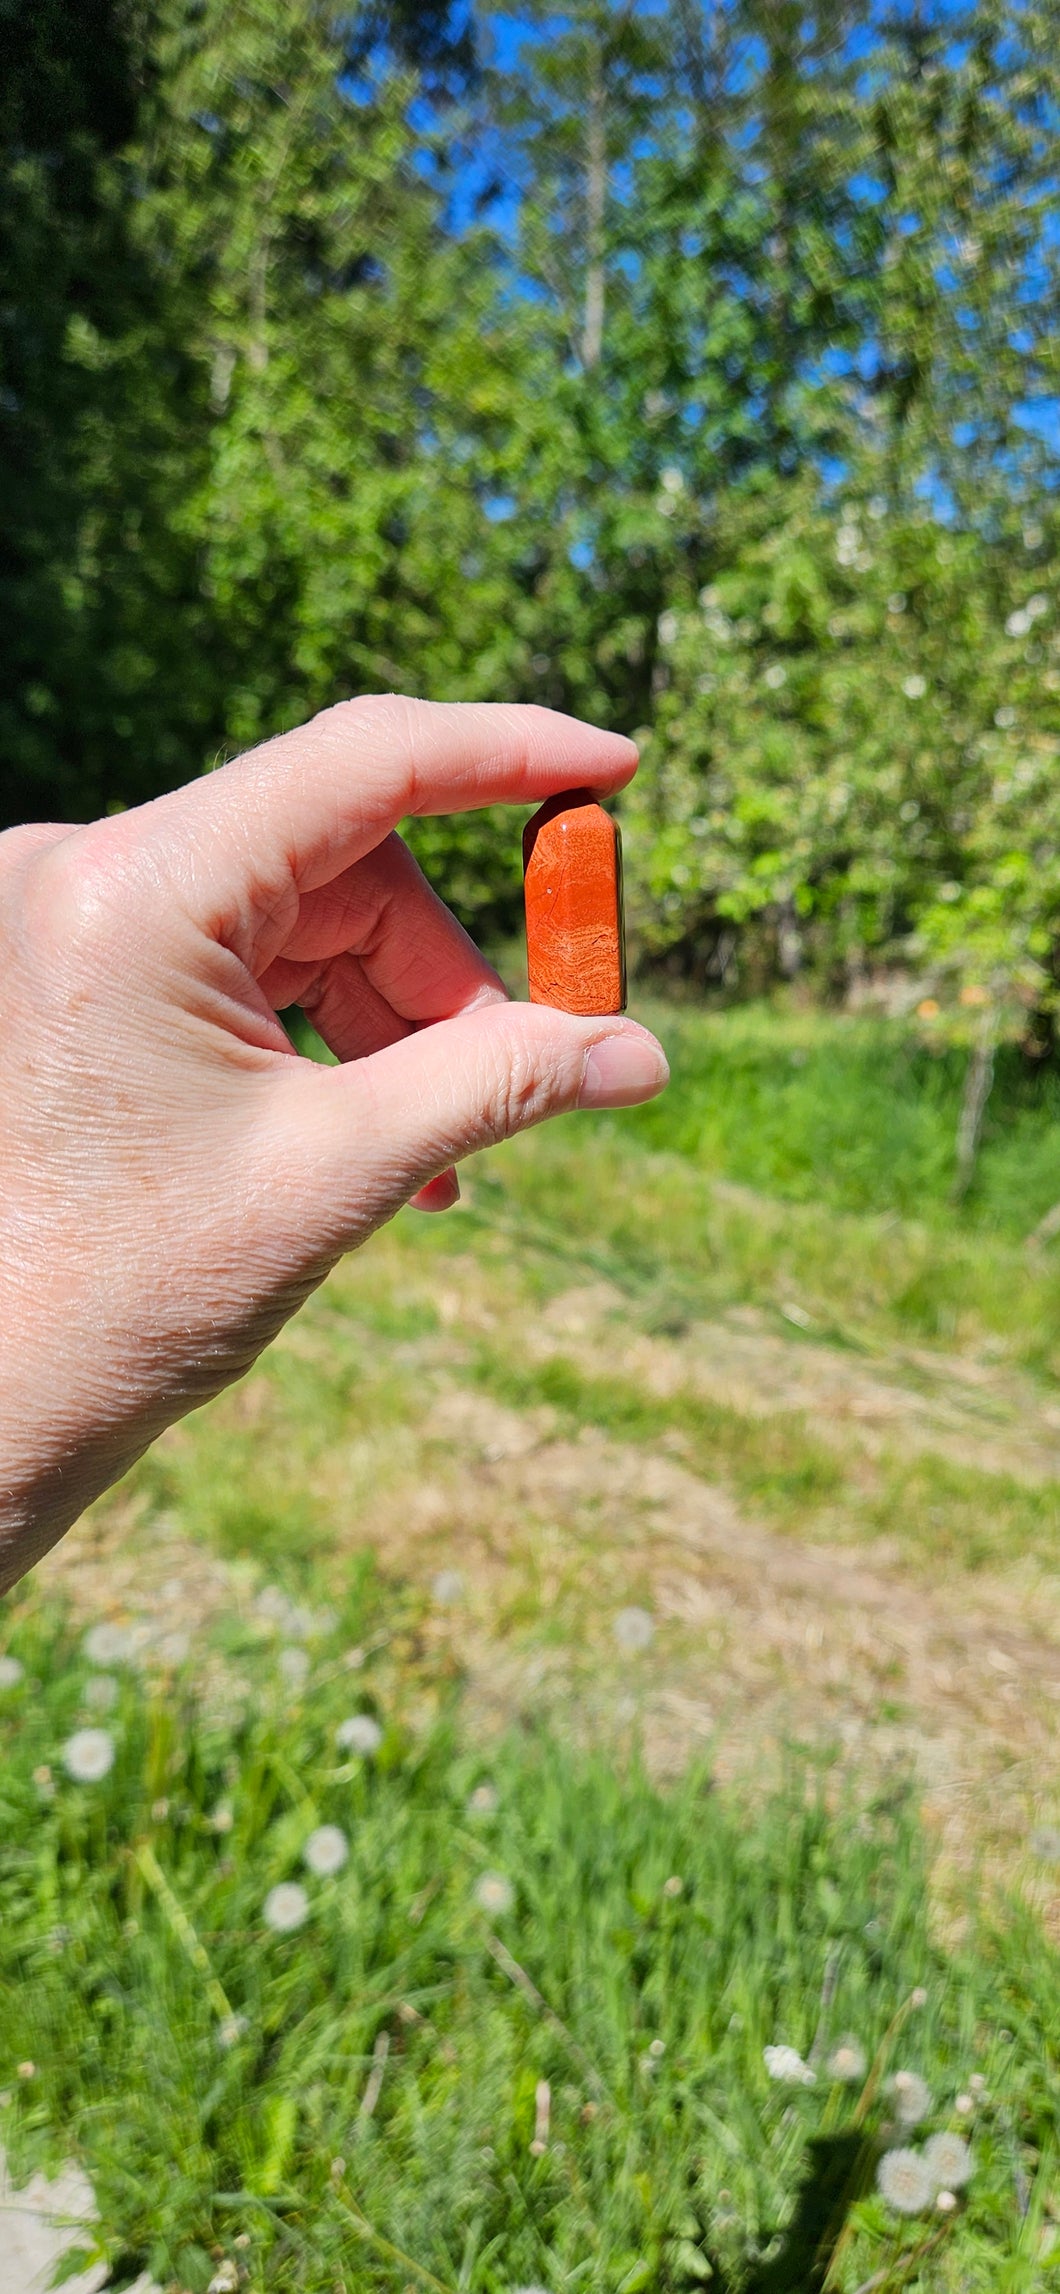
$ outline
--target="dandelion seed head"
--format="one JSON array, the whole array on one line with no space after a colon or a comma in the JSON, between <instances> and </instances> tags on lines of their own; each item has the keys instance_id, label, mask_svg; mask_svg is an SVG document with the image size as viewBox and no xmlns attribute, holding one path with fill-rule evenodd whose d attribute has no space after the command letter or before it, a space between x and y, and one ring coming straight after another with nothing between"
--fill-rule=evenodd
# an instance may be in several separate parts
<instances>
[{"instance_id":1,"label":"dandelion seed head","mask_svg":"<svg viewBox=\"0 0 1060 2294\"><path fill-rule=\"evenodd\" d=\"M0 1690L10 1689L18 1685L22 1678L24 1669L20 1661L12 1655L0 1655Z\"/></svg>"},{"instance_id":2,"label":"dandelion seed head","mask_svg":"<svg viewBox=\"0 0 1060 2294\"><path fill-rule=\"evenodd\" d=\"M381 1744L383 1732L379 1723L369 1714L360 1713L350 1717L341 1723L336 1731L336 1740L341 1749L367 1756L374 1754Z\"/></svg>"},{"instance_id":3,"label":"dandelion seed head","mask_svg":"<svg viewBox=\"0 0 1060 2294\"><path fill-rule=\"evenodd\" d=\"M308 1837L303 1853L305 1863L314 1874L321 1877L332 1876L342 1869L348 1858L349 1850L346 1836L337 1825L327 1824L315 1829Z\"/></svg>"},{"instance_id":4,"label":"dandelion seed head","mask_svg":"<svg viewBox=\"0 0 1060 2294\"><path fill-rule=\"evenodd\" d=\"M484 1781L475 1787L469 1798L468 1805L469 1812L478 1815L495 1813L499 1805L499 1794L496 1786L488 1781Z\"/></svg>"},{"instance_id":5,"label":"dandelion seed head","mask_svg":"<svg viewBox=\"0 0 1060 2294\"><path fill-rule=\"evenodd\" d=\"M431 1591L434 1604L443 1607L457 1605L463 1600L465 1588L462 1574L457 1569L448 1568L438 1571L432 1581Z\"/></svg>"},{"instance_id":6,"label":"dandelion seed head","mask_svg":"<svg viewBox=\"0 0 1060 2294\"><path fill-rule=\"evenodd\" d=\"M975 2102L971 2093L963 2092L955 2096L954 2109L959 2116L971 2116L975 2109Z\"/></svg>"},{"instance_id":7,"label":"dandelion seed head","mask_svg":"<svg viewBox=\"0 0 1060 2294\"><path fill-rule=\"evenodd\" d=\"M920 2075L910 2070L899 2069L888 2082L888 2090L893 2099L898 2120L904 2127L913 2127L921 2123L929 2114L932 2108L932 2095L926 2083Z\"/></svg>"},{"instance_id":8,"label":"dandelion seed head","mask_svg":"<svg viewBox=\"0 0 1060 2294\"><path fill-rule=\"evenodd\" d=\"M666 2042L660 2038L655 2038L650 2042L648 2052L653 2059L661 2059L666 2051Z\"/></svg>"},{"instance_id":9,"label":"dandelion seed head","mask_svg":"<svg viewBox=\"0 0 1060 2294\"><path fill-rule=\"evenodd\" d=\"M83 1700L88 1709L100 1712L111 1710L118 1700L120 1692L120 1685L116 1677L109 1673L92 1674L84 1685Z\"/></svg>"},{"instance_id":10,"label":"dandelion seed head","mask_svg":"<svg viewBox=\"0 0 1060 2294\"><path fill-rule=\"evenodd\" d=\"M677 466L670 465L663 468L660 473L660 484L665 493L675 497L684 490L684 476L682 470Z\"/></svg>"},{"instance_id":11,"label":"dandelion seed head","mask_svg":"<svg viewBox=\"0 0 1060 2294\"><path fill-rule=\"evenodd\" d=\"M220 1835L226 1834L232 1830L234 1821L233 1810L226 1804L222 1803L207 1817L206 1822L208 1829L215 1834Z\"/></svg>"},{"instance_id":12,"label":"dandelion seed head","mask_svg":"<svg viewBox=\"0 0 1060 2294\"><path fill-rule=\"evenodd\" d=\"M947 2214L955 2210L958 2202L954 2193L947 2189L942 2189L937 2193L935 2201L936 2208L940 2213Z\"/></svg>"},{"instance_id":13,"label":"dandelion seed head","mask_svg":"<svg viewBox=\"0 0 1060 2294\"><path fill-rule=\"evenodd\" d=\"M77 1782L88 1783L99 1781L111 1770L115 1756L115 1743L111 1733L101 1728L90 1727L75 1732L62 1748L63 1764L71 1778Z\"/></svg>"},{"instance_id":14,"label":"dandelion seed head","mask_svg":"<svg viewBox=\"0 0 1060 2294\"><path fill-rule=\"evenodd\" d=\"M51 1768L46 1764L41 1764L32 1771L32 1781L43 1797L52 1797L54 1793L54 1785Z\"/></svg>"},{"instance_id":15,"label":"dandelion seed head","mask_svg":"<svg viewBox=\"0 0 1060 2294\"><path fill-rule=\"evenodd\" d=\"M764 683L770 690L778 690L783 688L787 682L788 673L784 663L775 662L768 665L764 672Z\"/></svg>"},{"instance_id":16,"label":"dandelion seed head","mask_svg":"<svg viewBox=\"0 0 1060 2294\"><path fill-rule=\"evenodd\" d=\"M24 2060L16 2066L16 2075L20 2080L28 2081L36 2077L36 2064L31 2060Z\"/></svg>"},{"instance_id":17,"label":"dandelion seed head","mask_svg":"<svg viewBox=\"0 0 1060 2294\"><path fill-rule=\"evenodd\" d=\"M804 2085L809 2086L815 2084L815 2073L794 2047L782 2044L766 2046L763 2052L763 2059L770 2079L781 2084Z\"/></svg>"},{"instance_id":18,"label":"dandelion seed head","mask_svg":"<svg viewBox=\"0 0 1060 2294\"><path fill-rule=\"evenodd\" d=\"M619 1647L626 1653L641 1653L651 1645L655 1631L654 1621L650 1613L642 1607L634 1605L623 1608L618 1612L613 1621L613 1636Z\"/></svg>"},{"instance_id":19,"label":"dandelion seed head","mask_svg":"<svg viewBox=\"0 0 1060 2294\"><path fill-rule=\"evenodd\" d=\"M850 2035L839 2041L828 2061L827 2067L830 2075L836 2081L853 2083L862 2080L867 2068L866 2052L858 2040Z\"/></svg>"},{"instance_id":20,"label":"dandelion seed head","mask_svg":"<svg viewBox=\"0 0 1060 2294\"><path fill-rule=\"evenodd\" d=\"M668 1877L663 1885L663 1895L669 1898L678 1898L684 1893L684 1882L680 1875L673 1874Z\"/></svg>"},{"instance_id":21,"label":"dandelion seed head","mask_svg":"<svg viewBox=\"0 0 1060 2294\"><path fill-rule=\"evenodd\" d=\"M970 2147L960 2135L949 2132L940 2132L929 2138L924 2147L924 2162L933 2179L935 2187L956 2190L963 2187L970 2179L974 2171L974 2158Z\"/></svg>"},{"instance_id":22,"label":"dandelion seed head","mask_svg":"<svg viewBox=\"0 0 1060 2294\"><path fill-rule=\"evenodd\" d=\"M912 673L903 680L902 690L907 698L911 700L917 700L923 697L927 691L927 680L921 673Z\"/></svg>"},{"instance_id":23,"label":"dandelion seed head","mask_svg":"<svg viewBox=\"0 0 1060 2294\"><path fill-rule=\"evenodd\" d=\"M218 2043L223 2050L227 2051L237 2044L244 2035L248 2027L247 2018L239 2014L233 2013L222 2017L218 2029Z\"/></svg>"},{"instance_id":24,"label":"dandelion seed head","mask_svg":"<svg viewBox=\"0 0 1060 2294\"><path fill-rule=\"evenodd\" d=\"M514 1889L509 1879L501 1873L490 1871L481 1875L474 1888L474 1897L480 1908L494 1916L503 1915L511 1910L515 1899Z\"/></svg>"},{"instance_id":25,"label":"dandelion seed head","mask_svg":"<svg viewBox=\"0 0 1060 2294\"><path fill-rule=\"evenodd\" d=\"M263 1916L267 1925L277 1933L283 1934L293 1932L302 1926L308 1917L310 1908L309 1899L305 1890L298 1882L285 1882L277 1885L267 1895L263 1909Z\"/></svg>"},{"instance_id":26,"label":"dandelion seed head","mask_svg":"<svg viewBox=\"0 0 1060 2294\"><path fill-rule=\"evenodd\" d=\"M924 1986L916 1986L910 1994L910 2006L915 2009L922 2009L927 2003L928 1993Z\"/></svg>"},{"instance_id":27,"label":"dandelion seed head","mask_svg":"<svg viewBox=\"0 0 1060 2294\"><path fill-rule=\"evenodd\" d=\"M103 1666L130 1662L136 1653L138 1645L137 1636L131 1626L109 1621L102 1621L88 1630L82 1645L84 1655L90 1663Z\"/></svg>"},{"instance_id":28,"label":"dandelion seed head","mask_svg":"<svg viewBox=\"0 0 1060 2294\"><path fill-rule=\"evenodd\" d=\"M881 2195L895 2213L910 2216L920 2214L930 2205L935 2194L936 2184L920 2153L910 2148L896 2148L884 2152L877 2167L877 2186Z\"/></svg>"},{"instance_id":29,"label":"dandelion seed head","mask_svg":"<svg viewBox=\"0 0 1060 2294\"><path fill-rule=\"evenodd\" d=\"M982 2073L972 2073L969 2079L969 2088L973 2096L984 2099L986 2095L986 2079Z\"/></svg>"},{"instance_id":30,"label":"dandelion seed head","mask_svg":"<svg viewBox=\"0 0 1060 2294\"><path fill-rule=\"evenodd\" d=\"M994 715L994 724L998 729L1007 730L1014 726L1016 719L1016 711L1012 706L1007 704L998 708Z\"/></svg>"},{"instance_id":31,"label":"dandelion seed head","mask_svg":"<svg viewBox=\"0 0 1060 2294\"><path fill-rule=\"evenodd\" d=\"M278 1669L283 1679L291 1688L300 1688L306 1683L310 1669L310 1659L307 1651L301 1646L287 1646L280 1651L278 1659Z\"/></svg>"},{"instance_id":32,"label":"dandelion seed head","mask_svg":"<svg viewBox=\"0 0 1060 2294\"><path fill-rule=\"evenodd\" d=\"M226 2259L220 2263L209 2282L207 2294L238 2294L240 2281L238 2265L234 2261Z\"/></svg>"}]
</instances>

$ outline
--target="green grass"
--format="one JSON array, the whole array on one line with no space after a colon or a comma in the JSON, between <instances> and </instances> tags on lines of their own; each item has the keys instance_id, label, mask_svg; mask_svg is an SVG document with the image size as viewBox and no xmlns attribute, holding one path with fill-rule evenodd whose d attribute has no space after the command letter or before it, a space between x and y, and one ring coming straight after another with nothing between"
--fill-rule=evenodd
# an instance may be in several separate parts
<instances>
[{"instance_id":1,"label":"green grass","mask_svg":"<svg viewBox=\"0 0 1060 2294\"><path fill-rule=\"evenodd\" d=\"M25 1678L4 1692L0 1952L3 2135L17 2170L76 2151L95 2185L113 2286L148 2267L161 2281L203 2294L221 2252L241 2261L250 2287L310 2294L429 2285L485 2294L528 2283L558 2289L812 2288L822 2282L810 2253L836 2254L836 2285L852 2290L882 2266L891 2286L1032 2289L1060 2280L1043 2255L1044 2202L1055 2189L1058 1969L1034 1921L1014 1910L1004 1925L971 1917L959 1944L932 1940L915 1809L901 1784L858 1806L831 1781L827 1761L792 1758L782 1787L751 1807L697 1771L666 1796L647 1783L633 1749L594 1760L535 1732L470 1746L431 1666L415 1656L417 1621L406 1597L363 1575L311 1643L311 1674L300 1694L281 1684L274 1637L249 1599L176 1674L121 1671L111 1773L92 1785L65 1776L62 1749L75 1727L98 1724L85 1657L52 1604L26 1602L10 1639ZM900 2222L871 2189L887 2114L885 2079L898 2066L918 2070L933 2092L926 2132L960 2125L953 2101L976 2073L986 2085L971 2130L976 2170L955 2215ZM835 2083L825 2068L831 2045L850 2031L876 2063L877 2092ZM342 1827L350 1857L337 1877L313 1878L302 1860L307 1836L325 1821ZM346 1759L335 1749L335 1725L353 1709L377 1713L384 1734L376 1757ZM309 1913L297 1933L273 1934L262 1916L271 1887L303 1880ZM814 2057L814 2086L772 2084L762 2050L779 2041ZM491 1872L510 1884L510 1909L485 1912L475 1888ZM350 1672L341 1654L352 1636L388 1652ZM533 2150L539 2082L551 2090L547 2147ZM488 1779L497 1805L476 1810L470 1795Z\"/></svg>"},{"instance_id":2,"label":"green grass","mask_svg":"<svg viewBox=\"0 0 1060 2294\"><path fill-rule=\"evenodd\" d=\"M930 1903L928 1844L906 1783L762 1743L760 1785L717 1790L704 1766L663 1792L644 1775L634 1735L588 1750L596 1596L590 1522L557 1598L554 1559L535 1575L532 1525L513 1556L491 1627L524 1653L581 1638L572 1742L528 1721L488 1743L462 1716L452 1644L417 1596L357 1557L363 1509L402 1510L421 1481L478 1470L431 1427L431 1399L461 1386L571 1435L591 1428L632 1449L665 1449L789 1539L886 1540L921 1577L1057 1560L1060 1488L895 1440L865 1448L854 1429L781 1404L744 1410L696 1385L696 1326L728 1313L812 1363L824 1348L919 1393L946 1382L948 1356L969 1355L986 1378L1020 1372L1017 1401L982 1385L984 1436L1045 1432L1060 1373L1060 1246L1030 1254L1023 1239L1060 1191L1057 1082L1002 1061L974 1197L959 1210L949 1201L960 1067L877 1022L763 1009L652 1013L674 1056L674 1085L659 1104L620 1118L571 1118L475 1160L463 1211L442 1220L403 1217L324 1289L241 1387L170 1432L108 1504L147 1544L169 1533L227 1561L232 1595L181 1664L120 1665L114 1710L95 1709L82 1629L33 1584L5 1606L0 1641L25 1668L0 1699L0 2137L18 2172L77 2153L94 2182L114 2288L148 2267L162 2287L203 2294L222 2255L238 2261L252 2294L547 2291L551 2294L813 2294L831 2254L835 2293L1018 2294L1060 2283L1056 1952L1027 1908L967 1894L948 1866L945 1934ZM901 2222L872 2188L893 2069L921 2071L934 2095L926 2129L970 2129L976 2170L956 2212ZM337 1615L317 1619L304 1686L284 1680L275 1629L255 1606L265 1571ZM527 1346L537 1313L562 1291L603 1282L612 1304L591 1357L568 1338ZM671 1340L687 1367L663 1393L607 1359L607 1331ZM86 1724L114 1734L115 1766L91 1786L66 1776L61 1748ZM350 1857L331 1880L306 1873L302 1849L320 1823L342 1827ZM342 1759L333 1732L354 1710L376 1712L385 1732L376 1758ZM269 1889L297 1878L310 1895L305 1925L277 1936L262 1917ZM875 2066L865 2090L827 2077L830 2045L849 2030ZM762 2050L780 2041L814 2056L813 2086L771 2083ZM491 1870L511 1885L511 1910L487 1916L474 1891ZM551 2094L547 2148L533 2150L540 2082ZM953 2108L975 2074L986 2086L971 2117ZM447 1557L460 1561L458 1515L444 1514ZM488 1780L496 1809L468 1805Z\"/></svg>"}]
</instances>

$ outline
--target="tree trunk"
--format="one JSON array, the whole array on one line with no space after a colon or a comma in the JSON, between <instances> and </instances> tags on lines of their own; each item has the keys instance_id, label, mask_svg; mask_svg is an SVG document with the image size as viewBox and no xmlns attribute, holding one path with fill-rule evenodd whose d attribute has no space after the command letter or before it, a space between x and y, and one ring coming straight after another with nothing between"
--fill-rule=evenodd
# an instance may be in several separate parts
<instances>
[{"instance_id":1,"label":"tree trunk","mask_svg":"<svg viewBox=\"0 0 1060 2294\"><path fill-rule=\"evenodd\" d=\"M599 50L594 53L589 90L586 141L586 267L582 359L586 371L598 365L602 351L605 311L604 233L607 189L607 164L605 94Z\"/></svg>"}]
</instances>

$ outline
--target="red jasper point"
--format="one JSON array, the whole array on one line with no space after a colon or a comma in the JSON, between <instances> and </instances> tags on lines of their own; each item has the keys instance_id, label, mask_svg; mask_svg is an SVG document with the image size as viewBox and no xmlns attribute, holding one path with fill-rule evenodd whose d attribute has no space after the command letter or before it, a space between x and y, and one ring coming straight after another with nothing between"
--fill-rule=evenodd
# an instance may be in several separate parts
<instances>
[{"instance_id":1,"label":"red jasper point","mask_svg":"<svg viewBox=\"0 0 1060 2294\"><path fill-rule=\"evenodd\" d=\"M626 990L620 830L589 790L572 790L549 799L528 822L523 835L524 883L530 1000L583 1016L616 1014L625 1008Z\"/></svg>"}]
</instances>

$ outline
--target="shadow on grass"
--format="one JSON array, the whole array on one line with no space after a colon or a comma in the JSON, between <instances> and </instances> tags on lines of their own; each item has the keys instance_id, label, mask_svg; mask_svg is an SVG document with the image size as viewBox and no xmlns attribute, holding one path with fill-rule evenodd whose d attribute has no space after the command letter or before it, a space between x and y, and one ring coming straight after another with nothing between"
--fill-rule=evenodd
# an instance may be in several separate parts
<instances>
[{"instance_id":1,"label":"shadow on grass","mask_svg":"<svg viewBox=\"0 0 1060 2294\"><path fill-rule=\"evenodd\" d=\"M863 2130L853 2129L814 2139L808 2145L808 2167L797 2191L794 2211L776 2254L732 2271L711 2252L705 2233L700 2249L711 2274L706 2283L721 2294L821 2294L852 2205L871 2188L876 2149ZM684 2290L705 2281L690 2271L675 2278L674 2287ZM763 2243L771 2244L775 2234L765 2233Z\"/></svg>"}]
</instances>

